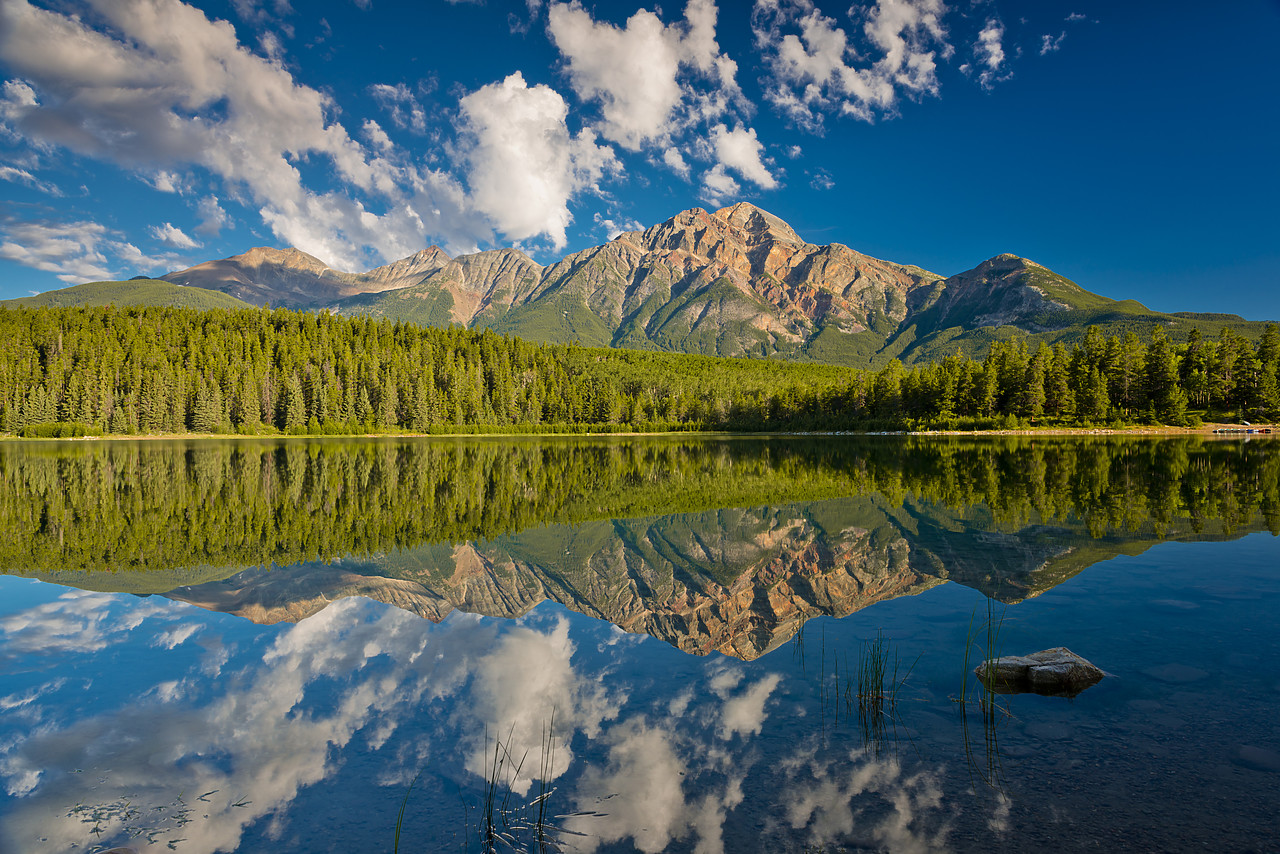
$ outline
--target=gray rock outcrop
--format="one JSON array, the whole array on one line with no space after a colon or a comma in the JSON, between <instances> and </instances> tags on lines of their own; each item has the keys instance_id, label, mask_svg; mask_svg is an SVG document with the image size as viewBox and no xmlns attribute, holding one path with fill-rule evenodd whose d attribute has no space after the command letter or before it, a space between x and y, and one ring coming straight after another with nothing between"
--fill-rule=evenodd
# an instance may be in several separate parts
<instances>
[{"instance_id":1,"label":"gray rock outcrop","mask_svg":"<svg viewBox=\"0 0 1280 854\"><path fill-rule=\"evenodd\" d=\"M973 671L988 689L1000 693L1021 693L1028 692L1052 696L1074 696L1103 679L1104 672L1082 657L1062 646L1024 656L1003 656L980 664Z\"/></svg>"}]
</instances>

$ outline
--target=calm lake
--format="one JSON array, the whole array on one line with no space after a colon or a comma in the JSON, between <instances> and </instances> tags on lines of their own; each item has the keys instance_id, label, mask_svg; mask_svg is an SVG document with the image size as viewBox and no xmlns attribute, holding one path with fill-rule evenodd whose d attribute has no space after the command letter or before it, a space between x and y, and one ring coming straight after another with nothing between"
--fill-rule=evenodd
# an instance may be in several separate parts
<instances>
[{"instance_id":1,"label":"calm lake","mask_svg":"<svg viewBox=\"0 0 1280 854\"><path fill-rule=\"evenodd\" d=\"M1280 442L1206 438L676 437L622 439L444 439L2 442L0 453L0 852L92 852L125 845L139 852L393 851L409 852L498 851L1280 851ZM988 693L970 671L987 654L1022 654L1066 646L1108 674L1075 697Z\"/></svg>"}]
</instances>

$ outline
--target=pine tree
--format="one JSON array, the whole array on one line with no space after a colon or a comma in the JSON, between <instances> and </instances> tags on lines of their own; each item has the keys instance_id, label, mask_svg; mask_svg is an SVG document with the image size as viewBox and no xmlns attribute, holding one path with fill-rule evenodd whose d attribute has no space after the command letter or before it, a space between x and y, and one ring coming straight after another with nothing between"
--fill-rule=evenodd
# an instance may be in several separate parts
<instances>
[{"instance_id":1,"label":"pine tree","mask_svg":"<svg viewBox=\"0 0 1280 854\"><path fill-rule=\"evenodd\" d=\"M296 430L302 428L307 422L306 404L301 381L297 373L292 373L286 381L284 393L280 409L278 424L283 430Z\"/></svg>"}]
</instances>

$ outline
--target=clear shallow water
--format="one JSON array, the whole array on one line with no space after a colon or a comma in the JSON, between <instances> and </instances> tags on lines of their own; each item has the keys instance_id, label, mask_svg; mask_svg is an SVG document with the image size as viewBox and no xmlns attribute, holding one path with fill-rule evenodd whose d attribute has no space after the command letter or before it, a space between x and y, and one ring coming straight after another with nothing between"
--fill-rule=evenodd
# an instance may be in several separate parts
<instances>
[{"instance_id":1,"label":"clear shallow water","mask_svg":"<svg viewBox=\"0 0 1280 854\"><path fill-rule=\"evenodd\" d=\"M39 852L131 845L141 851L389 850L398 810L406 802L401 851L472 850L496 743L524 765L501 770L510 815L546 782L554 789L547 803L557 820L570 850L1274 850L1280 834L1280 627L1280 541L1265 531L1227 540L1211 515L1205 542L1157 542L1147 527L1082 534L1074 513L1000 524L984 508L878 493L777 504L745 514L703 509L615 522L586 519L530 526L489 538L439 544L406 542L404 549L337 564L251 570L169 592L227 613L171 598L85 591L25 578L0 577L0 851ZM1016 694L990 727L959 704L965 641L974 614L987 614L986 587L1003 619L999 650L1010 654L1067 645L1111 674L1073 700ZM893 714L868 734L843 692L865 641L882 632L909 673ZM1185 471L1213 468L1217 448L1190 453ZM350 595L356 575L381 601ZM1194 539L1173 513L1168 534ZM736 651L689 655L680 645ZM650 633L625 633L600 616ZM1268 461L1253 468L1266 490ZM1022 481L1008 474L1001 496Z\"/></svg>"}]
</instances>

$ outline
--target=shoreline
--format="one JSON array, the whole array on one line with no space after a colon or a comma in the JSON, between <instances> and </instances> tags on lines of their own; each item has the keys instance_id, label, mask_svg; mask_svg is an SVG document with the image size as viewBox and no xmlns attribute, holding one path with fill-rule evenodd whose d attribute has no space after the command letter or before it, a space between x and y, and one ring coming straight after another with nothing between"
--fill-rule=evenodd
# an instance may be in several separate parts
<instances>
[{"instance_id":1,"label":"shoreline","mask_svg":"<svg viewBox=\"0 0 1280 854\"><path fill-rule=\"evenodd\" d=\"M776 431L753 432L716 430L706 431L533 432L447 433L398 432L380 433L290 434L188 433L158 434L110 434L98 436L60 437L23 437L0 433L0 442L64 442L184 440L377 439L436 438L442 439L477 438L529 439L540 438L621 438L682 436L701 437L758 437L781 436L787 437L824 436L948 436L1188 436L1257 437L1269 435L1258 431L1267 430L1280 437L1280 424L1243 424L1227 422L1209 422L1198 427L1146 426L1120 427L1056 427L989 430L847 431L780 432Z\"/></svg>"}]
</instances>

